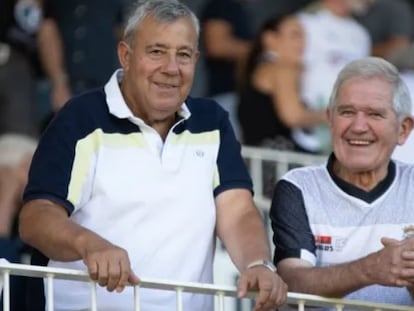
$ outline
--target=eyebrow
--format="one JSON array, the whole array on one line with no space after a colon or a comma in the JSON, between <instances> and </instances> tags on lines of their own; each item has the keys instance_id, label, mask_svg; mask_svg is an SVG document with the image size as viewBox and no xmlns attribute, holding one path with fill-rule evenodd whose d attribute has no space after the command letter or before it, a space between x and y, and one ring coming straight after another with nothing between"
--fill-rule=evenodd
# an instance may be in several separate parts
<instances>
[{"instance_id":1,"label":"eyebrow","mask_svg":"<svg viewBox=\"0 0 414 311\"><path fill-rule=\"evenodd\" d=\"M158 43L154 43L156 44L151 44L146 47L146 49L156 48L169 49L170 49L170 47L164 44ZM194 50L194 49L188 46L184 45L185 46L181 46L176 49L177 51L182 50L186 50L193 54Z\"/></svg>"},{"instance_id":2,"label":"eyebrow","mask_svg":"<svg viewBox=\"0 0 414 311\"><path fill-rule=\"evenodd\" d=\"M362 109L364 111L374 111L378 112L385 113L388 111L388 108L382 107L375 107L369 106ZM347 104L343 104L345 105L337 105L337 109L338 111L342 111L348 109L357 110L353 105Z\"/></svg>"}]
</instances>

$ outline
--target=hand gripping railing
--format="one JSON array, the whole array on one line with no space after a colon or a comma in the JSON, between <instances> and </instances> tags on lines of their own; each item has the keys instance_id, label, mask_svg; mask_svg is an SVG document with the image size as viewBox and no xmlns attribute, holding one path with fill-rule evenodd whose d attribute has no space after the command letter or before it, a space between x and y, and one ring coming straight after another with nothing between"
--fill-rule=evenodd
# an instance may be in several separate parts
<instances>
[{"instance_id":1,"label":"hand gripping railing","mask_svg":"<svg viewBox=\"0 0 414 311\"><path fill-rule=\"evenodd\" d=\"M86 282L90 283L91 287L91 311L97 311L97 295L96 290L97 286L96 282L92 281L87 273L83 271L67 269L35 266L20 264L11 264L4 259L0 259L0 273L3 286L3 311L10 311L10 275L45 278L47 281L47 310L51 311L54 310L53 295L53 279L62 279ZM237 297L237 289L233 286L220 286L213 284L192 283L147 279L142 279L140 284L134 287L134 311L140 311L140 294L139 289L142 288L176 291L177 311L183 311L182 300L182 293L185 292L213 295L218 298L217 311L224 311L224 297ZM297 305L297 311L304 311L306 306L325 307L333 308L338 311L347 310L345 309L352 306L352 310L360 310L383 311L389 310L396 311L414 311L413 307L385 304L374 303L341 299L330 299L312 295L293 293L288 293L288 298L287 303L291 305ZM254 299L255 293L250 291L247 298Z\"/></svg>"}]
</instances>

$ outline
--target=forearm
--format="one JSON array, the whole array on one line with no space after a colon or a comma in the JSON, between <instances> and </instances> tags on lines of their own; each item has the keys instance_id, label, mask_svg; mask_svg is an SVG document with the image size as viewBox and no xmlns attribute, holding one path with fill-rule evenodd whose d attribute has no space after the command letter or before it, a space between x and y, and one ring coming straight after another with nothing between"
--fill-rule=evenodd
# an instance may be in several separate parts
<instances>
[{"instance_id":1,"label":"forearm","mask_svg":"<svg viewBox=\"0 0 414 311\"><path fill-rule=\"evenodd\" d=\"M236 61L243 61L247 56L250 46L248 42L241 40L234 39L230 39L224 41L220 44L215 43L209 50L209 56L221 59L226 59Z\"/></svg>"},{"instance_id":2,"label":"forearm","mask_svg":"<svg viewBox=\"0 0 414 311\"><path fill-rule=\"evenodd\" d=\"M250 44L249 41L240 39L234 36L232 32L231 27L227 22L215 20L216 21L209 21L204 27L204 42L206 53L208 57L226 60L236 61L240 61L246 58L250 48Z\"/></svg>"},{"instance_id":3,"label":"forearm","mask_svg":"<svg viewBox=\"0 0 414 311\"><path fill-rule=\"evenodd\" d=\"M290 115L290 116L286 118L286 125L291 128L295 128L299 127L304 128L311 126L313 126L326 123L326 115L325 111L320 110L316 111L306 110L308 109L304 109L295 115Z\"/></svg>"},{"instance_id":4,"label":"forearm","mask_svg":"<svg viewBox=\"0 0 414 311\"><path fill-rule=\"evenodd\" d=\"M39 31L38 36L38 46L40 58L43 67L47 75L51 81L54 86L62 83L66 83L66 72L64 64L63 51L63 44L61 40L59 32L55 21L50 19L46 19L43 23Z\"/></svg>"},{"instance_id":5,"label":"forearm","mask_svg":"<svg viewBox=\"0 0 414 311\"><path fill-rule=\"evenodd\" d=\"M259 259L270 260L270 253L268 240L260 214L254 206L252 202L246 197L244 201L243 198L237 207L240 211L234 210L231 212L225 211L229 213L226 221L222 221L225 217L219 213L218 216L217 234L223 242L232 260L240 271L243 271L249 263Z\"/></svg>"},{"instance_id":6,"label":"forearm","mask_svg":"<svg viewBox=\"0 0 414 311\"><path fill-rule=\"evenodd\" d=\"M102 238L90 231L82 227L70 220L63 208L51 202L44 200L35 200L27 203L22 209L19 220L19 225L20 235L23 241L39 250L50 259L62 261L70 261L79 260L84 258L88 243L99 242Z\"/></svg>"},{"instance_id":7,"label":"forearm","mask_svg":"<svg viewBox=\"0 0 414 311\"><path fill-rule=\"evenodd\" d=\"M278 272L288 285L290 291L294 292L305 293L329 297L343 297L348 294L366 286L372 284L365 273L365 259L361 259L353 262L326 267L293 267L285 268L282 261L278 267Z\"/></svg>"}]
</instances>

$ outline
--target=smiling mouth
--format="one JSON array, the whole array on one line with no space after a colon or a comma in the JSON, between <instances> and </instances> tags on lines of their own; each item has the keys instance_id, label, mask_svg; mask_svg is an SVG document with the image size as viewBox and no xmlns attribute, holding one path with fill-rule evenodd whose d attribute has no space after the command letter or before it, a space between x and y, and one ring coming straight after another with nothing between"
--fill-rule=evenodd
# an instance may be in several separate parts
<instances>
[{"instance_id":1,"label":"smiling mouth","mask_svg":"<svg viewBox=\"0 0 414 311\"><path fill-rule=\"evenodd\" d=\"M155 85L161 88L168 89L170 89L178 87L177 85L169 84L155 82Z\"/></svg>"},{"instance_id":2,"label":"smiling mouth","mask_svg":"<svg viewBox=\"0 0 414 311\"><path fill-rule=\"evenodd\" d=\"M373 141L371 140L348 140L348 142L350 145L357 146L367 146L373 143Z\"/></svg>"}]
</instances>

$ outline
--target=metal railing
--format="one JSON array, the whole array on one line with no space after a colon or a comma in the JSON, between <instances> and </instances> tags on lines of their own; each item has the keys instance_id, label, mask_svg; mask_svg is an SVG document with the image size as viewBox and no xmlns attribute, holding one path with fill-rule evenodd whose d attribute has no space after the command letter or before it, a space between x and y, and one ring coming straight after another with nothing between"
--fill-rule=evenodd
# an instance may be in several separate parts
<instances>
[{"instance_id":1,"label":"metal railing","mask_svg":"<svg viewBox=\"0 0 414 311\"><path fill-rule=\"evenodd\" d=\"M293 167L297 167L324 163L328 157L292 152L243 146L242 153L251 174L254 186L256 204L262 212L270 234L267 212L271 204L270 199L264 191L264 174L269 167L276 180ZM75 280L90 283L91 311L97 310L97 284L90 279L87 273L83 271L15 264L11 264L4 260L0 259L0 291L3 284L3 311L10 311L10 275L44 278L47 283L48 310L54 310L53 299L53 279ZM140 310L140 288L175 291L177 299L176 311L182 311L182 292L189 292L200 294L215 295L215 311L235 310L235 302L228 304L228 299L236 300L238 304L237 310L250 310L255 294L252 292L248 294L248 303L240 304L240 299L237 299L237 290L235 286L221 286L214 284L186 283L160 280L143 279L139 286L134 286L134 310ZM409 310L414 311L414 307L346 300L342 299L331 299L312 295L293 293L289 293L287 305L280 310L293 310L303 311L308 306L329 308L336 311L349 310L360 310L383 311L389 310L398 311ZM238 273L225 251L218 244L215 263L215 277L223 284L234 284ZM266 163L271 165L265 166Z\"/></svg>"},{"instance_id":2,"label":"metal railing","mask_svg":"<svg viewBox=\"0 0 414 311\"><path fill-rule=\"evenodd\" d=\"M91 280L85 271L67 269L36 266L9 263L4 259L0 259L0 269L1 281L3 289L3 311L10 311L10 276L14 275L41 278L45 278L47 282L47 311L54 311L53 292L53 280L58 279L86 282L90 284L91 292L90 290L91 311L98 311L97 306L97 283ZM143 279L141 283L134 287L134 311L140 311L140 288L174 291L176 294L176 311L188 311L183 309L182 298L183 292L188 292L200 294L213 295L216 297L216 311L225 311L224 302L225 297L231 297L237 300L237 289L233 286L221 286L213 284L189 283L150 279ZM350 308L353 310L360 310L383 311L389 310L398 311L414 311L413 307L385 304L373 303L340 299L331 299L313 295L294 293L289 293L288 296L287 304L297 306L297 311L303 311L307 307L325 307L340 311ZM248 292L248 299L254 300L255 292Z\"/></svg>"},{"instance_id":3,"label":"metal railing","mask_svg":"<svg viewBox=\"0 0 414 311\"><path fill-rule=\"evenodd\" d=\"M327 156L295 152L246 146L242 146L242 155L245 160L249 170L253 183L256 204L261 210L266 211L269 209L271 203L269 197L265 192L264 178L266 169L271 169L275 181L285 174L289 170L294 167L298 167L323 163L327 160Z\"/></svg>"}]
</instances>

